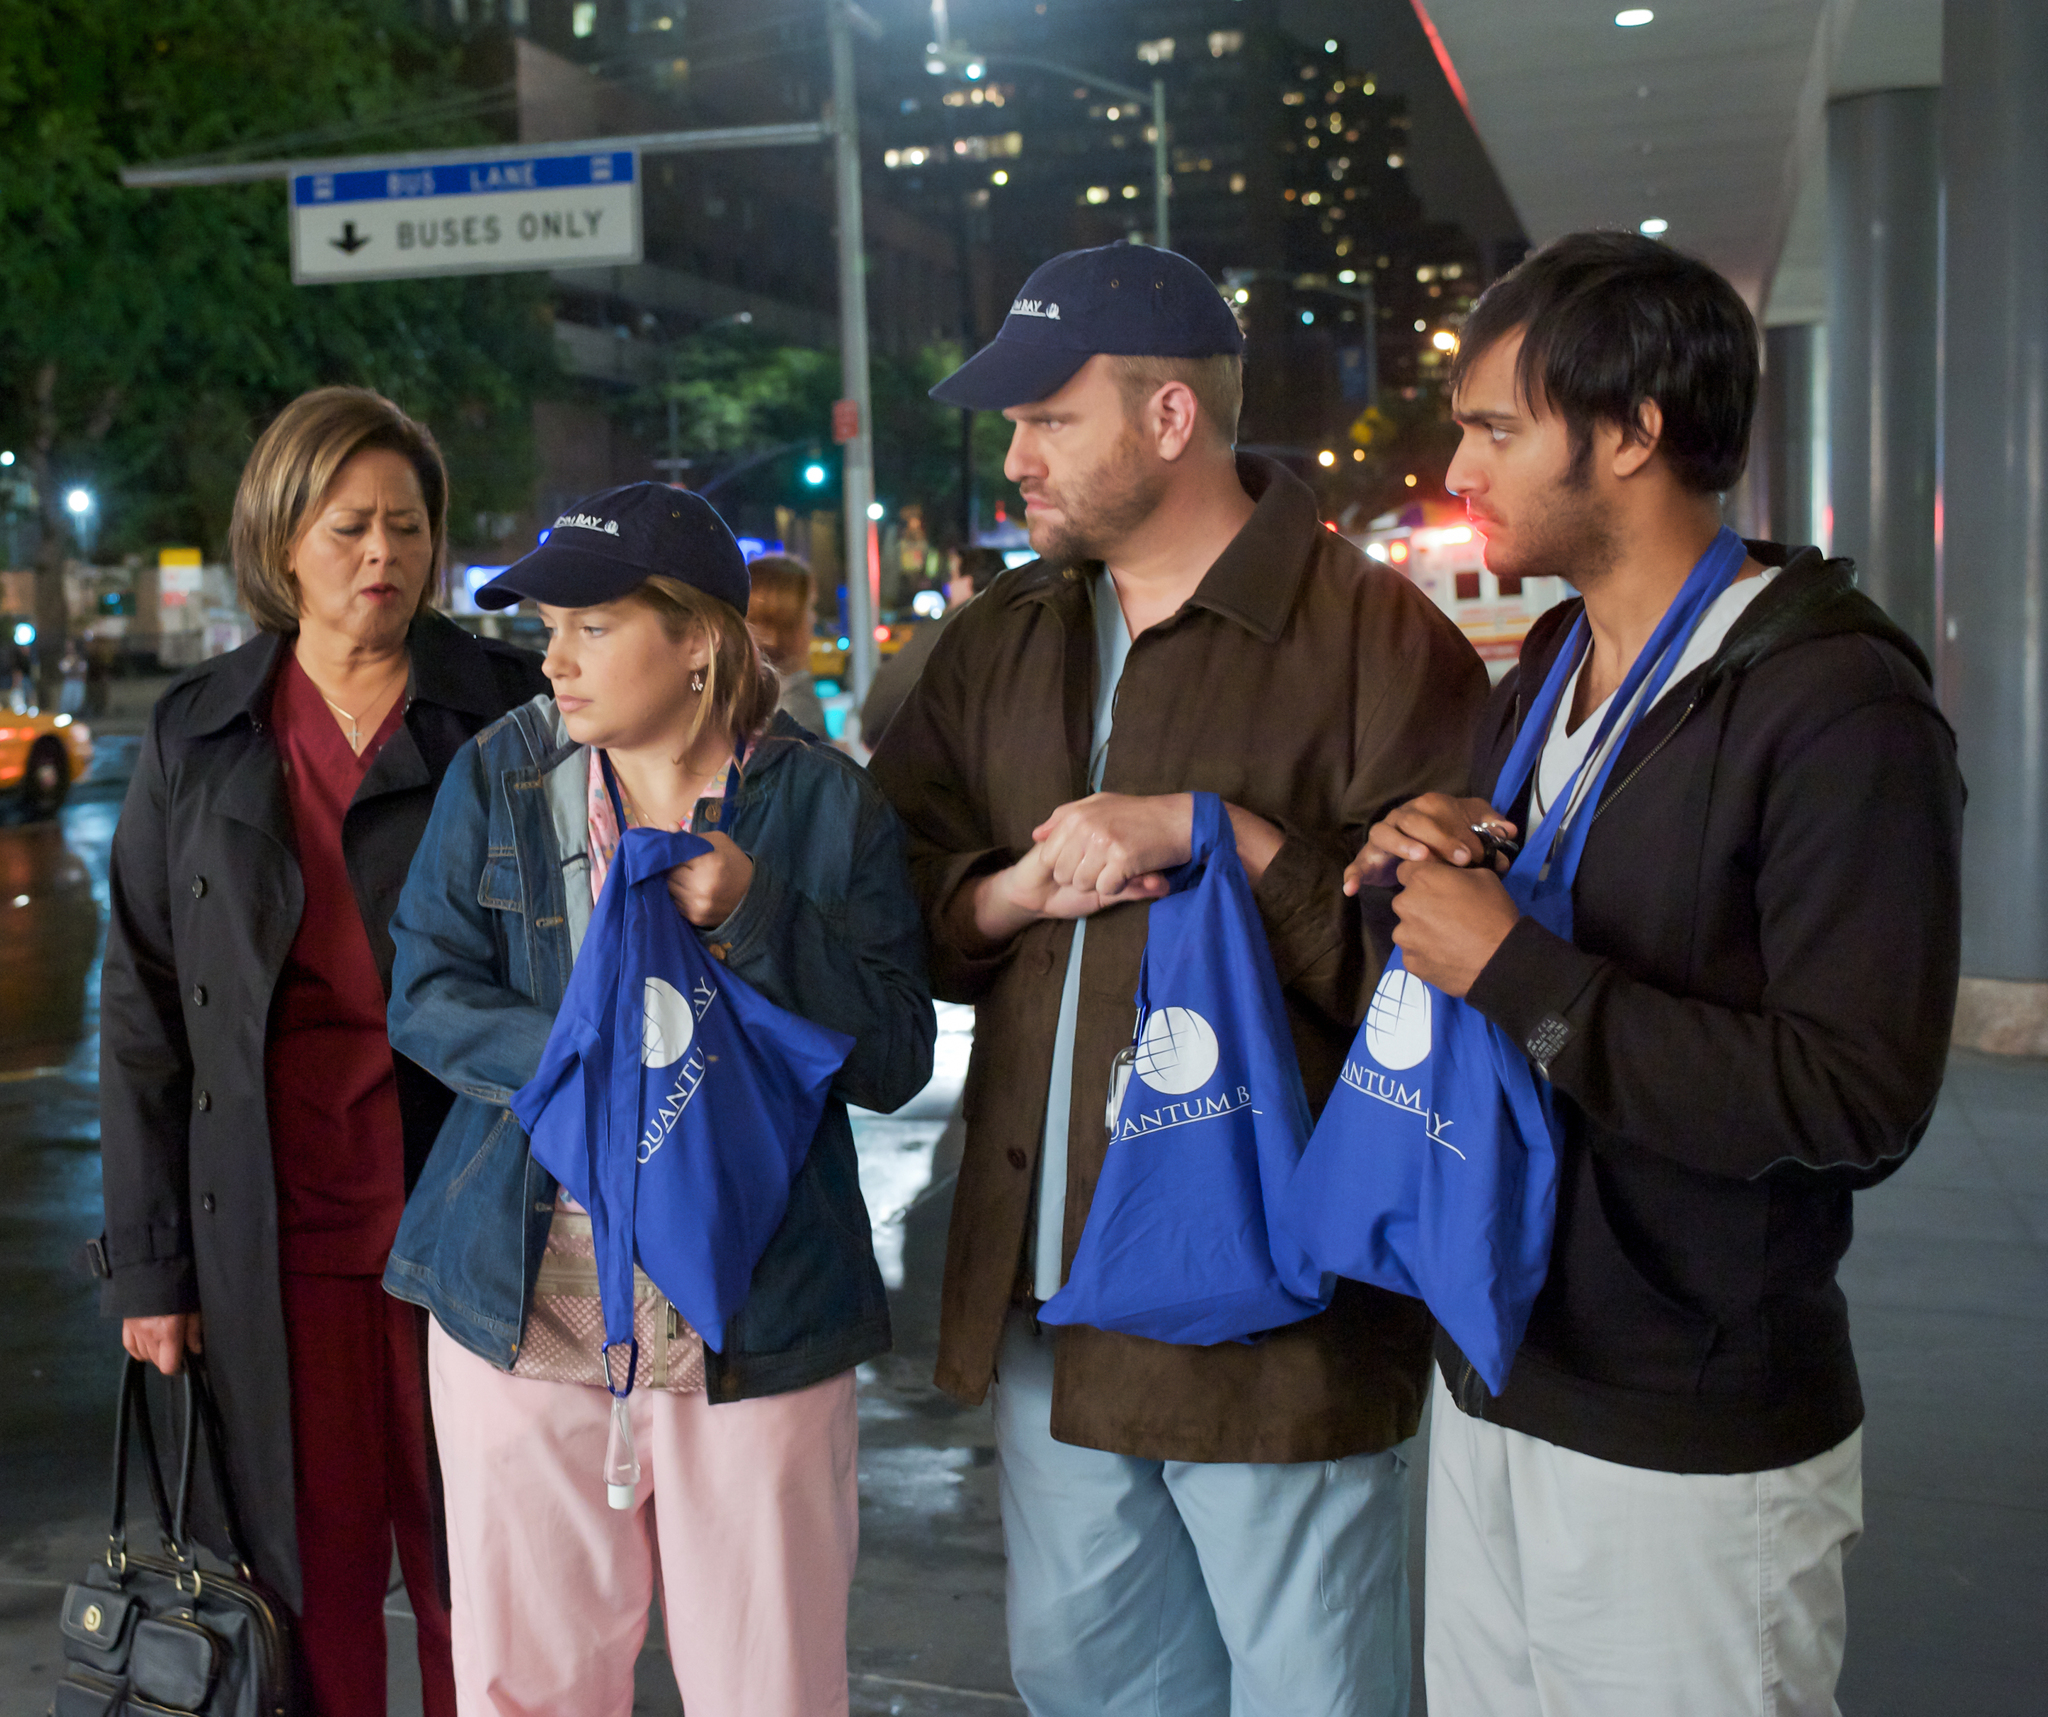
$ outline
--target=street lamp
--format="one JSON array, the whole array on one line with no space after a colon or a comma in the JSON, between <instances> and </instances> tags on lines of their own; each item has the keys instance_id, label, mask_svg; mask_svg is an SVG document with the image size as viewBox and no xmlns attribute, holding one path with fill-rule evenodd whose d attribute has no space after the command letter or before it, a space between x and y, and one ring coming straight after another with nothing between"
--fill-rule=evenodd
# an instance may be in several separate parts
<instances>
[{"instance_id":1,"label":"street lamp","mask_svg":"<svg viewBox=\"0 0 2048 1717\"><path fill-rule=\"evenodd\" d=\"M63 496L63 504L71 519L73 532L82 555L89 556L91 552L97 503L94 494L84 487L73 487Z\"/></svg>"},{"instance_id":2,"label":"street lamp","mask_svg":"<svg viewBox=\"0 0 2048 1717\"><path fill-rule=\"evenodd\" d=\"M953 74L970 81L979 81L994 64L1046 71L1149 108L1153 118L1155 214L1154 244L1163 249L1170 249L1169 197L1171 191L1164 78L1154 77L1150 92L1065 63L1005 52L991 55L975 52L959 41L943 39L946 23L943 7L934 5L934 24L943 38L927 45L926 70L934 76Z\"/></svg>"}]
</instances>

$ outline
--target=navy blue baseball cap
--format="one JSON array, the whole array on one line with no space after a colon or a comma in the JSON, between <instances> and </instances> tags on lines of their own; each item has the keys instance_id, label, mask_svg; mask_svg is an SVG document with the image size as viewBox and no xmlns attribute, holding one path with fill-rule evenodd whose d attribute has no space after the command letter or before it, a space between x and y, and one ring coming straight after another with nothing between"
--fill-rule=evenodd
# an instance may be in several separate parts
<instances>
[{"instance_id":1,"label":"navy blue baseball cap","mask_svg":"<svg viewBox=\"0 0 2048 1717\"><path fill-rule=\"evenodd\" d=\"M501 610L527 597L556 608L599 607L630 593L652 575L664 575L701 590L745 614L752 584L744 557L727 525L701 496L662 483L640 482L608 489L577 502L560 515L539 546L476 591L479 608Z\"/></svg>"},{"instance_id":2,"label":"navy blue baseball cap","mask_svg":"<svg viewBox=\"0 0 2048 1717\"><path fill-rule=\"evenodd\" d=\"M1053 396L1094 355L1189 357L1242 353L1245 342L1235 317L1208 276L1186 257L1153 246L1122 243L1065 253L1038 267L1022 288L996 338L929 393L943 404L998 411Z\"/></svg>"}]
</instances>

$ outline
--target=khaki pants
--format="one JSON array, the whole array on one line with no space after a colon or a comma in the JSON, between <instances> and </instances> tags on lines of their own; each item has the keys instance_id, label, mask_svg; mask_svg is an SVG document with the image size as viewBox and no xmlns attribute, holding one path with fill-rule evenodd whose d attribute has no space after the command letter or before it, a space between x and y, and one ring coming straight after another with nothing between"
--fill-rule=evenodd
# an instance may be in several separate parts
<instances>
[{"instance_id":1,"label":"khaki pants","mask_svg":"<svg viewBox=\"0 0 2048 1717\"><path fill-rule=\"evenodd\" d=\"M1674 1474L1608 1463L1462 1414L1437 1377L1430 1427L1424 1665L1430 1717L1839 1717L1834 1698L1846 1637L1842 1566L1862 1527L1860 1429L1829 1451L1792 1467L1753 1474Z\"/></svg>"}]
</instances>

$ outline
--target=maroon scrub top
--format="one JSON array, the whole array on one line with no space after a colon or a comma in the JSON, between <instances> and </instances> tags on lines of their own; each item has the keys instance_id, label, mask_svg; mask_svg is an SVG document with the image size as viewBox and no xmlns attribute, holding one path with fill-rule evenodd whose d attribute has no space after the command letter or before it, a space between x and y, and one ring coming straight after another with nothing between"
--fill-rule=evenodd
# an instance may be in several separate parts
<instances>
[{"instance_id":1,"label":"maroon scrub top","mask_svg":"<svg viewBox=\"0 0 2048 1717\"><path fill-rule=\"evenodd\" d=\"M273 995L265 1057L268 1111L277 1194L280 1266L288 1274L373 1277L382 1273L404 1204L403 1131L386 1020L386 998L342 853L342 821L379 750L402 721L406 699L401 695L360 757L351 751L339 722L292 652L287 652L274 683L269 713L280 756L304 892L303 916Z\"/></svg>"}]
</instances>

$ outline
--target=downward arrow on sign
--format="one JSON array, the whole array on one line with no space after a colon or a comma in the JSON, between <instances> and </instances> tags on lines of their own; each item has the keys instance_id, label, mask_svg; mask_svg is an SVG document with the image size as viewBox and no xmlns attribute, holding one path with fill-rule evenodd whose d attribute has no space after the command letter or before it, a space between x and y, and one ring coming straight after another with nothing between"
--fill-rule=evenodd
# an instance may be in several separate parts
<instances>
[{"instance_id":1,"label":"downward arrow on sign","mask_svg":"<svg viewBox=\"0 0 2048 1717\"><path fill-rule=\"evenodd\" d=\"M342 237L330 240L331 246L351 255L371 242L369 237L358 234L352 220L345 222Z\"/></svg>"}]
</instances>

